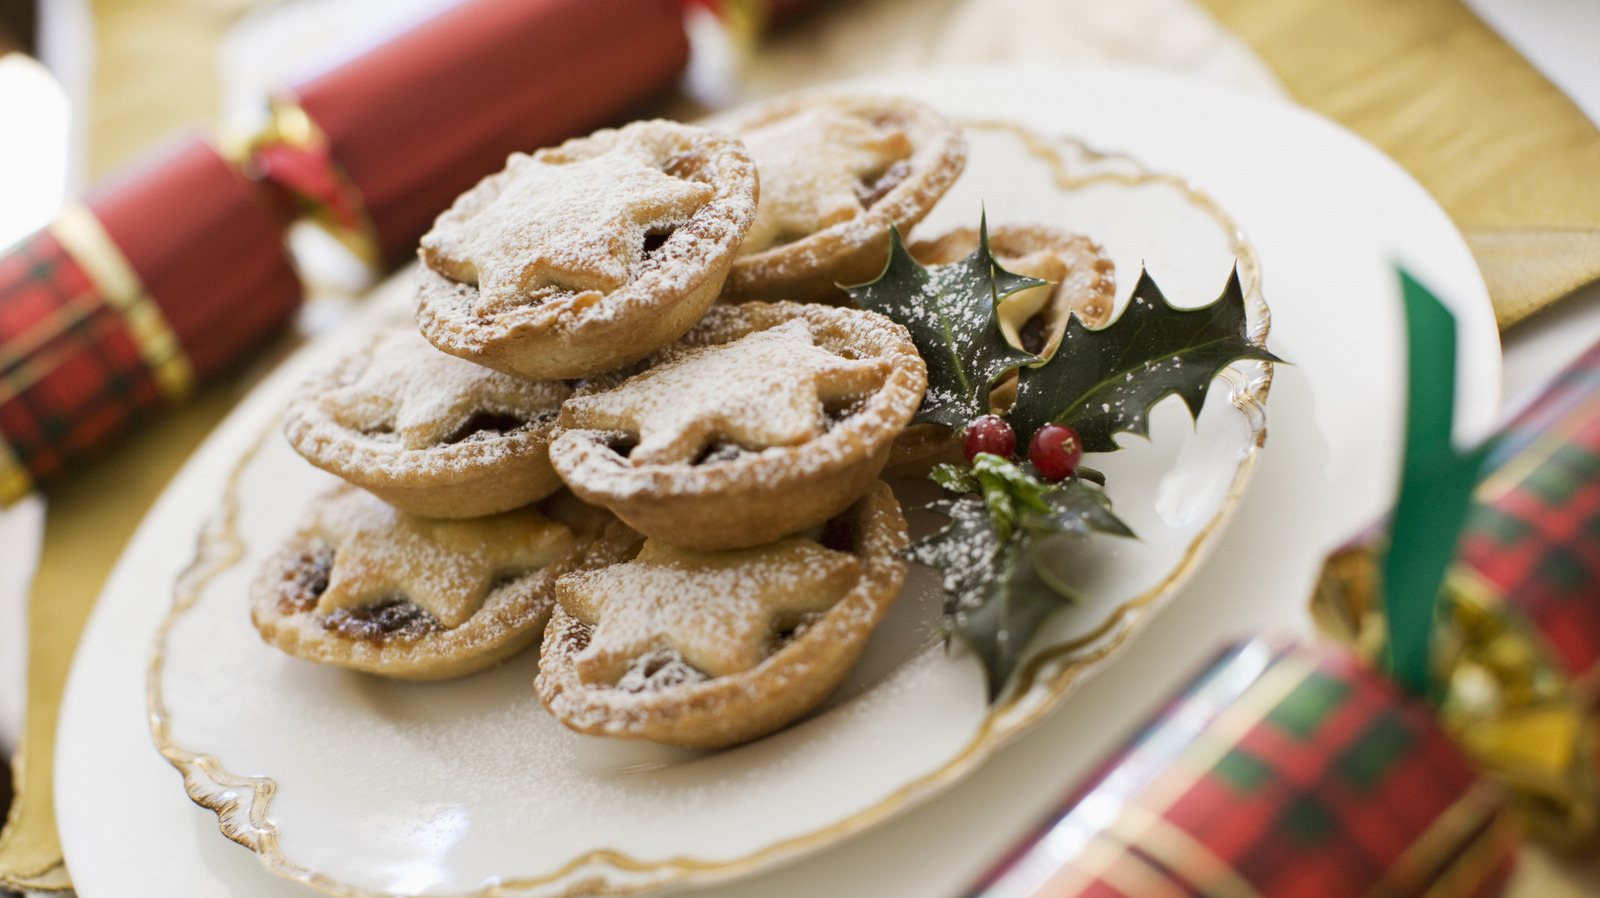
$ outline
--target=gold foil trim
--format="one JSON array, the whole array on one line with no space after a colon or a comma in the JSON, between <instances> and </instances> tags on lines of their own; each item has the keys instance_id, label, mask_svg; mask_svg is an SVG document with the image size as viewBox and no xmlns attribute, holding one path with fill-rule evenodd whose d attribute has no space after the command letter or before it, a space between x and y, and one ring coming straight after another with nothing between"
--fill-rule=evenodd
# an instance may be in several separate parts
<instances>
[{"instance_id":1,"label":"gold foil trim","mask_svg":"<svg viewBox=\"0 0 1600 898\"><path fill-rule=\"evenodd\" d=\"M1595 782L1596 724L1581 688L1558 671L1543 641L1509 613L1496 587L1466 568L1455 569L1446 584L1451 638L1442 675L1448 677L1448 692L1439 712L1443 723L1480 767L1508 786L1532 833L1557 845L1572 848L1592 842L1600 828L1600 783Z\"/></svg>"},{"instance_id":2,"label":"gold foil trim","mask_svg":"<svg viewBox=\"0 0 1600 898\"><path fill-rule=\"evenodd\" d=\"M252 134L223 133L220 139L223 155L252 180L270 180L259 159L262 153L275 146L287 147L298 152L325 157L328 170L340 199L346 203L357 220L353 223L345 221L333 205L325 199L298 192L291 185L274 182L289 193L302 213L314 224L330 235L366 265L375 270L381 263L380 244L376 228L370 217L359 189L330 153L326 136L292 95L280 94L270 99L267 122Z\"/></svg>"},{"instance_id":3,"label":"gold foil trim","mask_svg":"<svg viewBox=\"0 0 1600 898\"><path fill-rule=\"evenodd\" d=\"M81 265L107 305L123 318L136 348L164 397L171 402L181 401L193 391L195 373L176 335L156 301L146 291L137 274L93 213L83 204L69 204L49 227L51 233L74 260Z\"/></svg>"},{"instance_id":4,"label":"gold foil trim","mask_svg":"<svg viewBox=\"0 0 1600 898\"><path fill-rule=\"evenodd\" d=\"M1600 728L1590 711L1589 687L1560 673L1546 644L1509 609L1496 586L1459 563L1450 569L1440 595L1440 616L1435 632L1434 679L1440 692L1438 714L1441 725L1476 767L1504 786L1531 834L1568 850L1590 844L1600 832L1600 787L1595 762L1600 756ZM1364 541L1338 550L1326 560L1312 602L1313 614L1324 633L1350 646L1369 661L1380 657L1387 637L1377 571L1384 538L1375 532Z\"/></svg>"},{"instance_id":5,"label":"gold foil trim","mask_svg":"<svg viewBox=\"0 0 1600 898\"><path fill-rule=\"evenodd\" d=\"M716 13L738 48L743 52L752 52L768 28L770 17L768 3L763 0L720 0L713 3Z\"/></svg>"},{"instance_id":6,"label":"gold foil trim","mask_svg":"<svg viewBox=\"0 0 1600 898\"><path fill-rule=\"evenodd\" d=\"M32 492L34 487L33 479L2 434L0 434L0 507L8 506Z\"/></svg>"}]
</instances>

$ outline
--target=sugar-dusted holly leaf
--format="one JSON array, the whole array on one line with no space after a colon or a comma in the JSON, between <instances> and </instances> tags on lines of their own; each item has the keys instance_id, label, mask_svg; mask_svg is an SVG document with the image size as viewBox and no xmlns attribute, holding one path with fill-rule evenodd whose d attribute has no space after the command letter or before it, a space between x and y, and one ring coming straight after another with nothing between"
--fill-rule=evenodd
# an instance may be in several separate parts
<instances>
[{"instance_id":1,"label":"sugar-dusted holly leaf","mask_svg":"<svg viewBox=\"0 0 1600 898\"><path fill-rule=\"evenodd\" d=\"M928 369L928 390L913 421L939 423L957 430L989 411L989 394L992 383L1009 370L1037 362L1038 358L1005 342L995 311L1000 301L1011 294L1046 282L1004 271L990 253L985 223L980 229L979 247L961 262L926 268L909 255L897 230L892 232L890 259L881 277L870 283L845 289L859 307L883 314L907 328Z\"/></svg>"},{"instance_id":2,"label":"sugar-dusted holly leaf","mask_svg":"<svg viewBox=\"0 0 1600 898\"><path fill-rule=\"evenodd\" d=\"M948 489L968 494L934 503L928 508L951 518L945 529L914 544L905 553L911 560L943 570L945 634L965 641L984 664L991 701L1001 693L1037 630L1052 613L1076 602L1079 594L1039 556L1047 541L1080 538L1099 532L1131 537L1131 530L1111 512L1109 499L1097 488L1075 478L1059 483L1042 482L1014 463L992 455L979 454L971 469L951 465L941 466L933 477Z\"/></svg>"},{"instance_id":3,"label":"sugar-dusted holly leaf","mask_svg":"<svg viewBox=\"0 0 1600 898\"><path fill-rule=\"evenodd\" d=\"M926 506L927 510L947 516L951 520L942 530L911 545L905 552L907 559L941 569L945 612L947 616L962 608L984 603L991 594L997 573L995 561L1004 547L988 509L981 498L968 495L955 499L943 499Z\"/></svg>"},{"instance_id":4,"label":"sugar-dusted holly leaf","mask_svg":"<svg viewBox=\"0 0 1600 898\"><path fill-rule=\"evenodd\" d=\"M978 453L969 467L953 464L938 465L929 473L929 478L954 493L978 493L984 498L1000 541L1008 540L1023 515L1048 515L1051 510L1046 495L1062 487L1038 479L1016 463L989 453Z\"/></svg>"},{"instance_id":5,"label":"sugar-dusted holly leaf","mask_svg":"<svg viewBox=\"0 0 1600 898\"><path fill-rule=\"evenodd\" d=\"M1040 512L1031 510L1019 516L1018 525L1036 536L1070 533L1086 536L1096 532L1132 538L1136 534L1113 512L1110 499L1099 486L1079 477L1073 477L1061 482L1058 487L1043 497L1047 510Z\"/></svg>"},{"instance_id":6,"label":"sugar-dusted holly leaf","mask_svg":"<svg viewBox=\"0 0 1600 898\"><path fill-rule=\"evenodd\" d=\"M1114 322L1098 330L1087 329L1074 316L1058 349L1047 364L1019 371L1018 397L1008 417L1019 434L1030 434L1051 421L1070 425L1078 434L1086 452L1117 450L1113 434L1125 431L1148 437L1148 410L1167 395L1179 394L1193 415L1198 416L1213 378L1226 366L1237 359L1279 361L1271 352L1248 341L1246 312L1237 270L1233 271L1221 296L1208 306L1185 311L1171 306L1148 273L1142 273L1126 308Z\"/></svg>"}]
</instances>

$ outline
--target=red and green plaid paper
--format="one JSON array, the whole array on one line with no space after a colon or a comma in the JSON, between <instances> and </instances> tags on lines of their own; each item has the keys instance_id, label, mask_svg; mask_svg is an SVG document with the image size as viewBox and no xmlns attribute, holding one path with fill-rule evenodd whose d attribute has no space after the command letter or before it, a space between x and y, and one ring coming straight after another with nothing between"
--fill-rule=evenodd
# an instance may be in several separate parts
<instances>
[{"instance_id":1,"label":"red and green plaid paper","mask_svg":"<svg viewBox=\"0 0 1600 898\"><path fill-rule=\"evenodd\" d=\"M1341 650L1279 647L1257 640L1231 651L1165 712L1036 838L1003 864L975 894L988 898L1247 895L1262 898L1344 898L1361 895L1479 898L1499 894L1510 871L1516 834L1493 787L1484 782L1440 731L1427 707L1401 695L1393 685Z\"/></svg>"},{"instance_id":2,"label":"red and green plaid paper","mask_svg":"<svg viewBox=\"0 0 1600 898\"><path fill-rule=\"evenodd\" d=\"M1468 569L1541 638L1566 676L1574 680L1590 678L1600 662L1600 346L1596 346L1567 368L1549 388L1505 429L1500 450L1478 492L1461 541L1459 564Z\"/></svg>"},{"instance_id":3,"label":"red and green plaid paper","mask_svg":"<svg viewBox=\"0 0 1600 898\"><path fill-rule=\"evenodd\" d=\"M138 171L99 190L86 204L68 207L52 225L0 256L0 505L64 474L153 407L185 398L195 383L234 365L288 321L301 301L302 287L282 242L285 216L206 142L192 137L168 145Z\"/></svg>"},{"instance_id":4,"label":"red and green plaid paper","mask_svg":"<svg viewBox=\"0 0 1600 898\"><path fill-rule=\"evenodd\" d=\"M48 481L72 465L143 411L162 402L162 392L132 336L126 319L105 302L81 265L69 255L49 230L40 232L0 260L0 430L10 458L0 457L0 465L11 464L10 470L0 469L0 499L13 499L29 491L34 481Z\"/></svg>"}]
</instances>

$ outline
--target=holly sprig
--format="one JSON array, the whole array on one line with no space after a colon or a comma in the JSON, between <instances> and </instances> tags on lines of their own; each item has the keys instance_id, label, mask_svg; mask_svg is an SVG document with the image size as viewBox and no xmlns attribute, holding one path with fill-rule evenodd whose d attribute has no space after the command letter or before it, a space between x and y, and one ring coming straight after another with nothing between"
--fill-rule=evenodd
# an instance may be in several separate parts
<instances>
[{"instance_id":1,"label":"holly sprig","mask_svg":"<svg viewBox=\"0 0 1600 898\"><path fill-rule=\"evenodd\" d=\"M943 570L945 636L966 642L984 664L991 701L1001 696L1035 634L1050 615L1084 598L1052 561L1064 542L1135 534L1113 511L1101 477L1077 464L1080 453L1118 450L1114 434L1124 431L1148 437L1148 410L1168 395L1178 395L1197 418L1214 376L1239 359L1280 361L1248 337L1243 295L1236 269L1216 301L1197 309L1174 308L1145 271L1121 316L1099 329L1089 329L1074 315L1057 350L1046 359L1006 343L996 315L1001 300L1018 291L1047 283L1003 270L991 253L984 220L975 252L952 265L924 267L911 257L897 231L892 234L890 258L882 277L847 291L858 306L884 314L907 328L928 367L929 388L916 418L960 430L989 415L991 389L1008 371L1018 371L1017 400L1000 425L1031 437L1028 463L969 449L969 466L941 465L929 475L952 495L927 507L950 518L945 528L907 548L907 558Z\"/></svg>"},{"instance_id":2,"label":"holly sprig","mask_svg":"<svg viewBox=\"0 0 1600 898\"><path fill-rule=\"evenodd\" d=\"M947 638L959 638L972 648L984 665L991 701L1008 682L1033 634L1053 612L1081 601L1081 594L1047 565L1038 563L1037 555L1051 539L1063 536L1085 539L1098 532L1131 538L1133 531L1112 512L1110 500L1098 485L1081 475L1048 484L1011 460L980 452L969 467L942 464L931 477L957 496L932 503L929 508L950 518L945 528L908 548L907 558L943 570L943 632Z\"/></svg>"}]
</instances>

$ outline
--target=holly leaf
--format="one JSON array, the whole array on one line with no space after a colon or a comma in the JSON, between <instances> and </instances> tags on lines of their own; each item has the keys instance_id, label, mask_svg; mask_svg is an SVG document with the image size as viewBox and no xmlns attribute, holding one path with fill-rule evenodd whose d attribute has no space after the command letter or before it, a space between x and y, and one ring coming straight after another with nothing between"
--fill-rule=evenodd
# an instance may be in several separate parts
<instances>
[{"instance_id":1,"label":"holly leaf","mask_svg":"<svg viewBox=\"0 0 1600 898\"><path fill-rule=\"evenodd\" d=\"M1014 463L992 455L979 454L971 469L943 465L932 475L940 484L968 495L936 502L927 507L950 518L947 527L909 547L905 556L914 561L942 569L945 636L965 641L984 665L991 701L998 697L1019 663L1028 644L1050 614L1077 602L1080 596L1043 556L1062 539L1081 539L1098 532L1131 537L1132 531L1111 512L1110 501L1098 488L1076 478L1047 484Z\"/></svg>"},{"instance_id":2,"label":"holly leaf","mask_svg":"<svg viewBox=\"0 0 1600 898\"><path fill-rule=\"evenodd\" d=\"M1125 431L1148 437L1148 410L1167 395L1178 393L1194 417L1198 417L1213 378L1225 367L1237 359L1281 361L1266 349L1249 342L1242 290L1235 268L1221 296L1207 307L1184 311L1171 306L1148 273L1143 271L1126 308L1114 322L1098 330L1089 329L1073 316L1058 350L1046 364L1020 370L1017 400L1008 416L1018 433L1031 433L1050 421L1067 424L1077 432L1085 451L1100 452L1118 450L1113 434Z\"/></svg>"},{"instance_id":3,"label":"holly leaf","mask_svg":"<svg viewBox=\"0 0 1600 898\"><path fill-rule=\"evenodd\" d=\"M989 411L990 385L1007 371L1038 362L1038 358L1007 343L999 326L996 309L1000 301L1013 293L1048 282L1004 271L995 261L989 248L985 221L980 227L980 246L962 261L943 266L923 267L908 252L897 229L892 231L890 258L882 275L871 283L846 288L852 300L861 308L881 313L907 328L928 369L928 390L913 421L938 423L956 430Z\"/></svg>"},{"instance_id":4,"label":"holly leaf","mask_svg":"<svg viewBox=\"0 0 1600 898\"><path fill-rule=\"evenodd\" d=\"M928 476L953 493L978 493L982 495L1001 542L1009 539L1020 515L1025 513L1038 514L1049 512L1050 507L1045 498L1046 494L1060 487L1040 480L1009 460L990 453L977 453L969 467L952 464L937 465Z\"/></svg>"},{"instance_id":5,"label":"holly leaf","mask_svg":"<svg viewBox=\"0 0 1600 898\"><path fill-rule=\"evenodd\" d=\"M1111 501L1100 488L1081 478L1075 477L1062 482L1058 488L1044 496L1046 511L1022 514L1017 524L1037 537L1066 533L1088 536L1097 532L1131 538L1136 535L1112 510Z\"/></svg>"}]
</instances>

